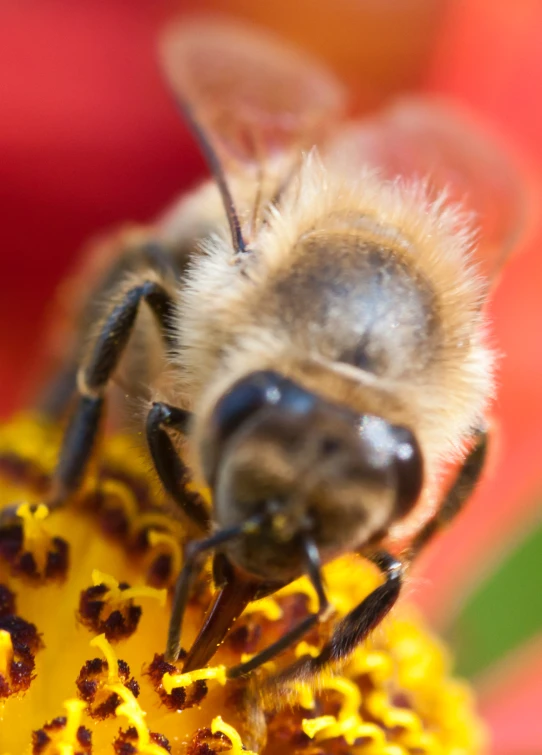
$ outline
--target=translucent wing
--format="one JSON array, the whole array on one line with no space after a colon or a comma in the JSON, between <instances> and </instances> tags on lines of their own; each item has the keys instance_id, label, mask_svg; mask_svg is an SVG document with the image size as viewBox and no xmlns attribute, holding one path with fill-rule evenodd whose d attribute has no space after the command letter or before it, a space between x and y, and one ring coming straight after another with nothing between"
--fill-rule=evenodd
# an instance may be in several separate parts
<instances>
[{"instance_id":1,"label":"translucent wing","mask_svg":"<svg viewBox=\"0 0 542 755\"><path fill-rule=\"evenodd\" d=\"M386 177L392 179L398 176L426 180L430 194L435 196L446 189L448 201L462 204L465 209L474 213L476 224L480 232L475 257L482 271L490 280L494 279L508 256L517 243L525 223L525 199L521 179L501 150L491 142L486 133L457 112L455 108L423 100L405 99L373 118L349 124L329 143L328 150L331 158L346 170L358 169L363 165L375 166Z\"/></svg>"},{"instance_id":2,"label":"translucent wing","mask_svg":"<svg viewBox=\"0 0 542 755\"><path fill-rule=\"evenodd\" d=\"M264 32L243 24L206 19L180 22L168 28L162 40L162 60L167 77L176 95L192 120L223 161L233 157L242 162L255 162L279 152L313 143L325 128L342 110L345 99L344 89L325 68Z\"/></svg>"}]
</instances>

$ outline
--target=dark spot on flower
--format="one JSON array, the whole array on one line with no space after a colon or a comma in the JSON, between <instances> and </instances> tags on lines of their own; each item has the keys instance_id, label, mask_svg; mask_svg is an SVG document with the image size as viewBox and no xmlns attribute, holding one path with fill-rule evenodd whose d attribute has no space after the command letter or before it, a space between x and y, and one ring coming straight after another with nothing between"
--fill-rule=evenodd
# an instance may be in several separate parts
<instances>
[{"instance_id":1,"label":"dark spot on flower","mask_svg":"<svg viewBox=\"0 0 542 755\"><path fill-rule=\"evenodd\" d=\"M98 687L98 682L94 680L85 678L81 679L78 678L76 685L78 689L80 698L85 701L92 701L96 694Z\"/></svg>"},{"instance_id":2,"label":"dark spot on flower","mask_svg":"<svg viewBox=\"0 0 542 755\"><path fill-rule=\"evenodd\" d=\"M24 550L23 526L18 523L7 527L0 529L0 556L8 562L14 575L27 577L33 580L52 579L63 579L66 575L69 563L69 545L63 538L53 537L50 542L50 547L47 554L44 572L40 573L33 553Z\"/></svg>"},{"instance_id":3,"label":"dark spot on flower","mask_svg":"<svg viewBox=\"0 0 542 755\"><path fill-rule=\"evenodd\" d=\"M33 755L37 755L43 751L46 745L50 742L50 738L44 730L40 729L32 733L32 751Z\"/></svg>"},{"instance_id":4,"label":"dark spot on flower","mask_svg":"<svg viewBox=\"0 0 542 755\"><path fill-rule=\"evenodd\" d=\"M145 554L150 549L149 534L152 528L155 531L155 527L151 528L146 526L139 529L133 534L130 545L132 550L139 555Z\"/></svg>"},{"instance_id":5,"label":"dark spot on flower","mask_svg":"<svg viewBox=\"0 0 542 755\"><path fill-rule=\"evenodd\" d=\"M186 750L186 755L212 755L231 750L232 744L230 740L227 736L220 732L213 734L210 728L200 728L195 733Z\"/></svg>"},{"instance_id":6,"label":"dark spot on flower","mask_svg":"<svg viewBox=\"0 0 542 755\"><path fill-rule=\"evenodd\" d=\"M118 694L114 692L110 692L102 702L92 707L92 710L88 710L91 717L98 720L102 720L115 715L115 711L122 701Z\"/></svg>"},{"instance_id":7,"label":"dark spot on flower","mask_svg":"<svg viewBox=\"0 0 542 755\"><path fill-rule=\"evenodd\" d=\"M175 665L165 661L163 654L156 653L151 663L148 667L145 672L150 678L154 686L161 684L163 675L166 673L175 673L178 671ZM179 660L183 660L186 658L187 654L185 650L181 649L179 656Z\"/></svg>"},{"instance_id":8,"label":"dark spot on flower","mask_svg":"<svg viewBox=\"0 0 542 755\"><path fill-rule=\"evenodd\" d=\"M185 710L200 704L207 694L207 683L203 680L199 680L186 687L175 687L169 695L162 685L162 678L165 673L175 674L179 672L176 666L165 661L162 654L155 654L154 659L145 672L150 679L156 691L164 705L173 711L178 711ZM179 661L186 657L186 652L181 650Z\"/></svg>"},{"instance_id":9,"label":"dark spot on flower","mask_svg":"<svg viewBox=\"0 0 542 755\"><path fill-rule=\"evenodd\" d=\"M15 613L15 596L13 592L4 584L0 584L0 618Z\"/></svg>"},{"instance_id":10,"label":"dark spot on flower","mask_svg":"<svg viewBox=\"0 0 542 755\"><path fill-rule=\"evenodd\" d=\"M36 562L34 556L31 552L23 552L19 557L17 562L13 563L14 572L20 574L33 578L39 578L39 575Z\"/></svg>"},{"instance_id":11,"label":"dark spot on flower","mask_svg":"<svg viewBox=\"0 0 542 755\"><path fill-rule=\"evenodd\" d=\"M225 644L229 646L233 651L239 654L247 653L248 654L255 654L263 631L261 623L257 619L251 615L239 625L239 623L230 633L225 640Z\"/></svg>"},{"instance_id":12,"label":"dark spot on flower","mask_svg":"<svg viewBox=\"0 0 542 755\"><path fill-rule=\"evenodd\" d=\"M46 493L50 485L50 477L37 465L35 461L22 458L10 453L0 456L0 476L7 478L13 482L27 486L39 495Z\"/></svg>"},{"instance_id":13,"label":"dark spot on flower","mask_svg":"<svg viewBox=\"0 0 542 755\"><path fill-rule=\"evenodd\" d=\"M98 634L104 633L108 641L114 642L132 635L136 630L142 614L141 606L134 605L132 600L128 600L120 604L118 608L111 609L111 604L105 599L108 589L106 585L97 585L82 591L80 597L78 618L81 623L92 631ZM122 582L119 586L122 592L130 586Z\"/></svg>"},{"instance_id":14,"label":"dark spot on flower","mask_svg":"<svg viewBox=\"0 0 542 755\"><path fill-rule=\"evenodd\" d=\"M29 687L34 677L35 661L35 654L42 646L42 642L36 626L15 615L0 616L0 629L9 633L13 650L13 654L9 664L7 675L0 675L0 699L25 692Z\"/></svg>"},{"instance_id":15,"label":"dark spot on flower","mask_svg":"<svg viewBox=\"0 0 542 755\"><path fill-rule=\"evenodd\" d=\"M280 604L283 614L281 621L285 622L288 625L296 623L305 616L308 610L308 604L309 600L307 595L303 593L296 593L294 594L285 596L280 599Z\"/></svg>"},{"instance_id":16,"label":"dark spot on flower","mask_svg":"<svg viewBox=\"0 0 542 755\"><path fill-rule=\"evenodd\" d=\"M310 738L301 730L302 719L306 717L305 712L302 716L297 710L296 712L289 712L285 715L280 713L272 717L268 723L268 731L272 732L273 740L284 744L285 746L305 749L311 742Z\"/></svg>"},{"instance_id":17,"label":"dark spot on flower","mask_svg":"<svg viewBox=\"0 0 542 755\"><path fill-rule=\"evenodd\" d=\"M33 654L43 646L40 636L35 625L15 615L11 615L0 618L0 630L4 630L10 633L14 651L18 653Z\"/></svg>"},{"instance_id":18,"label":"dark spot on flower","mask_svg":"<svg viewBox=\"0 0 542 755\"><path fill-rule=\"evenodd\" d=\"M66 725L67 720L66 717L58 717L46 724L39 730L32 732L32 755L41 755L47 752L48 746L52 740L52 735L62 730ZM78 746L74 755L91 755L92 751L92 734L85 726L79 726L76 734Z\"/></svg>"},{"instance_id":19,"label":"dark spot on flower","mask_svg":"<svg viewBox=\"0 0 542 755\"><path fill-rule=\"evenodd\" d=\"M106 535L110 537L120 539L125 537L129 530L129 521L125 509L120 506L116 507L108 505L100 510L99 520L101 531Z\"/></svg>"},{"instance_id":20,"label":"dark spot on flower","mask_svg":"<svg viewBox=\"0 0 542 755\"><path fill-rule=\"evenodd\" d=\"M119 734L113 743L113 747L115 755L135 755L139 752L138 743L138 735L135 727L130 727L126 730L120 730ZM150 738L153 743L164 749L165 752L170 753L171 747L168 739L160 733L150 732Z\"/></svg>"},{"instance_id":21,"label":"dark spot on flower","mask_svg":"<svg viewBox=\"0 0 542 755\"><path fill-rule=\"evenodd\" d=\"M51 722L43 727L45 731L57 731L61 730L65 726L67 722L67 718L64 716L60 716L54 718Z\"/></svg>"},{"instance_id":22,"label":"dark spot on flower","mask_svg":"<svg viewBox=\"0 0 542 755\"><path fill-rule=\"evenodd\" d=\"M135 497L138 504L138 511L146 511L152 508L152 491L147 480L144 476L136 477L133 472L115 467L105 462L101 469L100 476L100 480L114 480L125 485Z\"/></svg>"},{"instance_id":23,"label":"dark spot on flower","mask_svg":"<svg viewBox=\"0 0 542 755\"><path fill-rule=\"evenodd\" d=\"M392 697L391 702L394 707L402 708L412 710L413 707L408 695L403 691L399 692L395 692Z\"/></svg>"},{"instance_id":24,"label":"dark spot on flower","mask_svg":"<svg viewBox=\"0 0 542 755\"><path fill-rule=\"evenodd\" d=\"M133 696L137 698L138 697L140 693L140 689L139 684L135 679L136 678L132 678L124 685L133 695Z\"/></svg>"},{"instance_id":25,"label":"dark spot on flower","mask_svg":"<svg viewBox=\"0 0 542 755\"><path fill-rule=\"evenodd\" d=\"M23 541L23 532L21 524L12 524L1 527L0 530L0 557L9 563L12 563L19 553L22 547Z\"/></svg>"},{"instance_id":26,"label":"dark spot on flower","mask_svg":"<svg viewBox=\"0 0 542 755\"><path fill-rule=\"evenodd\" d=\"M166 552L159 552L152 561L147 569L146 580L147 584L158 589L170 586L173 580L177 575L172 573L172 561L171 554ZM130 545L130 550L136 555L141 557L153 552L153 547L150 542L149 538L150 532L167 532L169 531L157 525L146 526L138 530L132 537Z\"/></svg>"},{"instance_id":27,"label":"dark spot on flower","mask_svg":"<svg viewBox=\"0 0 542 755\"><path fill-rule=\"evenodd\" d=\"M151 732L150 735L151 740L157 745L161 747L167 751L167 752L171 752L171 747L168 739L164 735L155 732Z\"/></svg>"},{"instance_id":28,"label":"dark spot on flower","mask_svg":"<svg viewBox=\"0 0 542 755\"><path fill-rule=\"evenodd\" d=\"M77 733L77 738L78 742L83 748L83 752L91 752L92 734L90 730L83 726L79 726Z\"/></svg>"},{"instance_id":29,"label":"dark spot on flower","mask_svg":"<svg viewBox=\"0 0 542 755\"><path fill-rule=\"evenodd\" d=\"M62 538L58 537L54 537L52 541L54 547L48 552L45 574L46 578L51 579L63 579L66 575L69 563L69 544Z\"/></svg>"},{"instance_id":30,"label":"dark spot on flower","mask_svg":"<svg viewBox=\"0 0 542 755\"><path fill-rule=\"evenodd\" d=\"M122 702L118 694L107 689L108 679L108 665L106 661L99 658L95 658L86 662L82 668L77 678L76 683L80 698L89 704L88 713L95 719L102 720L114 715L117 707ZM124 660L118 660L118 679L137 698L140 692L139 685L135 679L130 677L130 668Z\"/></svg>"},{"instance_id":31,"label":"dark spot on flower","mask_svg":"<svg viewBox=\"0 0 542 755\"><path fill-rule=\"evenodd\" d=\"M162 588L168 586L172 579L171 568L171 558L170 554L162 553L155 558L151 564L147 572L147 583L153 587L158 588Z\"/></svg>"}]
</instances>

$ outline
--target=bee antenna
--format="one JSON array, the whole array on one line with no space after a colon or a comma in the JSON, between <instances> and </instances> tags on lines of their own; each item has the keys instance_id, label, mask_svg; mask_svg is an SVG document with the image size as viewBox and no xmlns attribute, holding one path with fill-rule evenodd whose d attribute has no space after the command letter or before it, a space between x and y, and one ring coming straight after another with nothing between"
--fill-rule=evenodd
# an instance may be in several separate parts
<instances>
[{"instance_id":1,"label":"bee antenna","mask_svg":"<svg viewBox=\"0 0 542 755\"><path fill-rule=\"evenodd\" d=\"M317 546L313 538L309 535L305 533L302 537L302 546L304 551L309 579L315 589L320 605L327 605L327 598L325 593L323 575L322 576L320 554Z\"/></svg>"},{"instance_id":2,"label":"bee antenna","mask_svg":"<svg viewBox=\"0 0 542 755\"><path fill-rule=\"evenodd\" d=\"M236 254L247 252L246 244L242 234L241 225L222 165L216 151L213 147L204 130L198 122L190 106L185 102L180 101L180 106L186 122L196 140L207 165L217 184L226 214L234 248Z\"/></svg>"}]
</instances>

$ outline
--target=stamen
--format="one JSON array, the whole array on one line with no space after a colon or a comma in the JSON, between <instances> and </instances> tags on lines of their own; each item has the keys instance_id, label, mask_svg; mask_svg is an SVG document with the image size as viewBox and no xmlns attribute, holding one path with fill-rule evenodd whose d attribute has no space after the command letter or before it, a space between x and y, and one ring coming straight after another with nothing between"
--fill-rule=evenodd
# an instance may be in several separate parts
<instances>
[{"instance_id":1,"label":"stamen","mask_svg":"<svg viewBox=\"0 0 542 755\"><path fill-rule=\"evenodd\" d=\"M167 694L171 694L174 688L187 687L197 681L216 679L221 685L225 685L227 681L226 667L222 665L221 666L199 669L194 671L181 674L177 674L165 673L162 678L162 683Z\"/></svg>"},{"instance_id":2,"label":"stamen","mask_svg":"<svg viewBox=\"0 0 542 755\"><path fill-rule=\"evenodd\" d=\"M112 685L120 682L118 675L118 661L112 646L106 638L105 634L102 634L92 639L90 643L91 646L99 648L102 652L106 660L108 668L108 684Z\"/></svg>"},{"instance_id":3,"label":"stamen","mask_svg":"<svg viewBox=\"0 0 542 755\"><path fill-rule=\"evenodd\" d=\"M138 738L138 755L164 755L165 750L161 747L151 740L149 731L144 720L146 713L142 710L133 694L127 688L120 684L111 685L111 690L117 694L123 701L116 709L116 715L126 717L131 725L136 729Z\"/></svg>"},{"instance_id":4,"label":"stamen","mask_svg":"<svg viewBox=\"0 0 542 755\"><path fill-rule=\"evenodd\" d=\"M378 746L378 753L388 753L388 749L379 749L386 746L386 733L375 724L362 722L358 716L343 721L337 720L334 716L328 715L312 719L303 719L302 726L304 733L318 742L341 737L351 746L360 738L367 739L374 745ZM399 755L404 755L404 751L399 747Z\"/></svg>"},{"instance_id":5,"label":"stamen","mask_svg":"<svg viewBox=\"0 0 542 755\"><path fill-rule=\"evenodd\" d=\"M151 530L148 535L149 544L154 548L157 548L162 545L166 546L171 555L171 572L174 576L180 573L182 564L182 556L179 539L168 533Z\"/></svg>"},{"instance_id":6,"label":"stamen","mask_svg":"<svg viewBox=\"0 0 542 755\"><path fill-rule=\"evenodd\" d=\"M138 509L138 503L135 494L128 486L117 480L109 479L100 484L100 491L103 495L106 507L110 508L119 501L128 521L133 521L137 515Z\"/></svg>"},{"instance_id":7,"label":"stamen","mask_svg":"<svg viewBox=\"0 0 542 755\"><path fill-rule=\"evenodd\" d=\"M418 716L411 711L405 709L392 706L385 691L379 691L375 690L368 695L366 702L367 708L372 715L383 723L385 727L392 729L398 727L414 734L419 734L422 730L422 724Z\"/></svg>"},{"instance_id":8,"label":"stamen","mask_svg":"<svg viewBox=\"0 0 542 755\"><path fill-rule=\"evenodd\" d=\"M302 729L305 734L312 739L320 732L328 728L336 723L336 718L330 714L312 719L303 719L302 724Z\"/></svg>"},{"instance_id":9,"label":"stamen","mask_svg":"<svg viewBox=\"0 0 542 755\"><path fill-rule=\"evenodd\" d=\"M295 654L296 658L299 658L308 655L314 658L320 654L320 649L314 645L310 644L305 641L300 641L295 648Z\"/></svg>"},{"instance_id":10,"label":"stamen","mask_svg":"<svg viewBox=\"0 0 542 755\"><path fill-rule=\"evenodd\" d=\"M0 677L7 679L10 673L10 668L13 657L13 645L10 633L5 630L0 630Z\"/></svg>"},{"instance_id":11,"label":"stamen","mask_svg":"<svg viewBox=\"0 0 542 755\"><path fill-rule=\"evenodd\" d=\"M386 736L383 730L375 724L364 722L359 715L361 703L361 692L355 683L345 678L333 677L325 680L322 688L338 691L343 697L343 704L337 716L323 716L316 719L304 719L302 726L304 733L318 741L343 737L351 747L357 739L364 738L370 739L374 743L380 746L385 744Z\"/></svg>"},{"instance_id":12,"label":"stamen","mask_svg":"<svg viewBox=\"0 0 542 755\"><path fill-rule=\"evenodd\" d=\"M51 544L51 537L42 524L49 514L49 508L44 504L39 504L35 510L27 503L23 503L17 509L17 516L22 519L23 539L23 551L31 553L34 559L39 574L43 574L46 568L48 555Z\"/></svg>"},{"instance_id":13,"label":"stamen","mask_svg":"<svg viewBox=\"0 0 542 755\"><path fill-rule=\"evenodd\" d=\"M376 684L381 684L391 677L394 672L394 665L391 657L383 652L377 651L364 653L355 653L348 665L349 674L355 678L364 675L370 676Z\"/></svg>"},{"instance_id":14,"label":"stamen","mask_svg":"<svg viewBox=\"0 0 542 755\"><path fill-rule=\"evenodd\" d=\"M219 715L213 719L211 726L211 730L213 734L220 733L224 734L231 742L232 746L230 752L234 755L257 755L251 751L244 748L242 742L240 735L234 727L228 724Z\"/></svg>"},{"instance_id":15,"label":"stamen","mask_svg":"<svg viewBox=\"0 0 542 755\"><path fill-rule=\"evenodd\" d=\"M343 697L343 702L338 717L340 721L357 715L362 703L361 693L358 686L352 681L348 679L339 677L333 677L324 681L324 688L339 692Z\"/></svg>"},{"instance_id":16,"label":"stamen","mask_svg":"<svg viewBox=\"0 0 542 755\"><path fill-rule=\"evenodd\" d=\"M283 616L283 610L274 598L270 596L268 596L248 604L244 610L242 615L249 615L255 613L261 613L264 617L270 621L279 621Z\"/></svg>"},{"instance_id":17,"label":"stamen","mask_svg":"<svg viewBox=\"0 0 542 755\"><path fill-rule=\"evenodd\" d=\"M119 603L140 597L148 597L156 599L161 606L165 606L167 598L167 589L158 589L145 585L135 587L131 587L123 590L119 587L119 582L113 577L95 569L92 573L92 578L94 586L103 584L108 588L108 592L103 595L103 600L113 603Z\"/></svg>"},{"instance_id":18,"label":"stamen","mask_svg":"<svg viewBox=\"0 0 542 755\"><path fill-rule=\"evenodd\" d=\"M73 755L78 744L77 738L78 732L81 722L82 713L86 706L83 701L75 699L68 699L64 704L67 713L66 718L66 723L60 735L58 743L59 749L64 748L66 755Z\"/></svg>"},{"instance_id":19,"label":"stamen","mask_svg":"<svg viewBox=\"0 0 542 755\"><path fill-rule=\"evenodd\" d=\"M312 710L315 706L315 702L314 691L311 685L302 682L298 682L297 687L298 698L299 704L304 710Z\"/></svg>"},{"instance_id":20,"label":"stamen","mask_svg":"<svg viewBox=\"0 0 542 755\"><path fill-rule=\"evenodd\" d=\"M133 531L140 531L146 529L151 529L164 530L181 541L186 534L185 530L181 523L173 519L166 514L158 512L147 512L138 515L133 524Z\"/></svg>"}]
</instances>

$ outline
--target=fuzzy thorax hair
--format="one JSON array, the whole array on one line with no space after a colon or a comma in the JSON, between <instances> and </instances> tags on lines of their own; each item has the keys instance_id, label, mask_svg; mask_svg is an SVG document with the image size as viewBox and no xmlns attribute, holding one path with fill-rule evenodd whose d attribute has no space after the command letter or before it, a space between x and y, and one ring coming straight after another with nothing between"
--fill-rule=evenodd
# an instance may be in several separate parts
<instances>
[{"instance_id":1,"label":"fuzzy thorax hair","mask_svg":"<svg viewBox=\"0 0 542 755\"><path fill-rule=\"evenodd\" d=\"M281 176L271 172L264 193L262 221L252 235L249 254L235 256L216 186L208 184L184 200L167 219L165 232L184 235L203 225L212 229L204 239L179 293L179 315L177 319L178 361L184 375L181 392L203 423L213 404L234 380L252 370L271 368L282 371L330 398L365 409L369 399L374 413L408 425L418 436L430 468L440 459L459 454L464 441L482 419L493 390L493 354L487 343L486 323L482 310L486 289L473 260L475 241L471 219L460 206L449 203L444 193L431 200L424 184L381 180L377 173L366 169L350 174L313 150L308 154L276 204L268 202ZM334 255L333 239L358 237L361 255L366 242L378 245L432 288L432 310L427 316L439 320L439 342L432 347L430 358L404 365L399 328L395 343L397 358L382 375L339 362L319 347L318 334L310 321L287 321L273 305L275 290L270 282L297 269L306 250L305 240L319 235L329 239L329 259ZM250 217L256 191L254 181L232 175L230 181L242 221ZM318 366L318 370L305 370L307 362ZM397 301L398 320L404 303Z\"/></svg>"}]
</instances>

